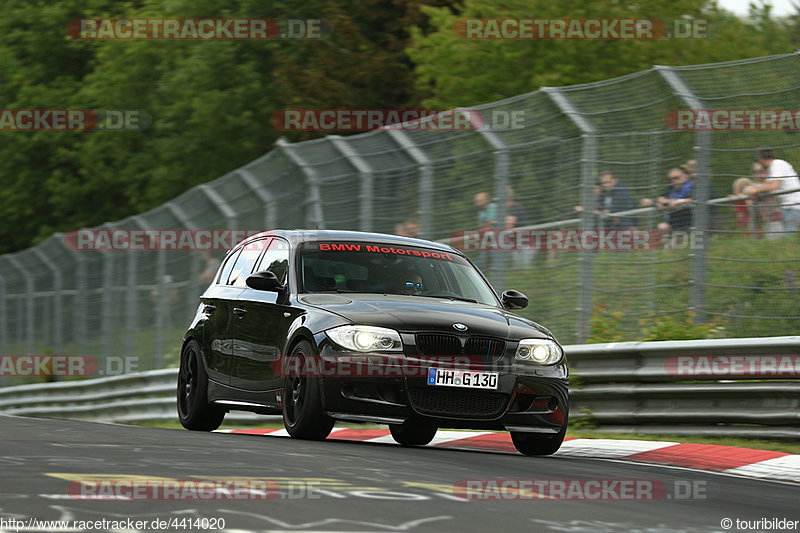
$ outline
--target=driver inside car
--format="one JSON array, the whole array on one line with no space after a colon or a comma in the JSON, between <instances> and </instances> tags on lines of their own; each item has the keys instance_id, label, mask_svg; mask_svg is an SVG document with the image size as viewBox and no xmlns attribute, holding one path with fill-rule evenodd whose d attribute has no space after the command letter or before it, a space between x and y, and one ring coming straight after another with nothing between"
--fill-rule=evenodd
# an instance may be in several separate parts
<instances>
[{"instance_id":1,"label":"driver inside car","mask_svg":"<svg viewBox=\"0 0 800 533\"><path fill-rule=\"evenodd\" d=\"M400 294L413 295L418 295L422 293L424 289L424 284L421 275L415 271L411 271L405 276L405 280L400 289Z\"/></svg>"}]
</instances>

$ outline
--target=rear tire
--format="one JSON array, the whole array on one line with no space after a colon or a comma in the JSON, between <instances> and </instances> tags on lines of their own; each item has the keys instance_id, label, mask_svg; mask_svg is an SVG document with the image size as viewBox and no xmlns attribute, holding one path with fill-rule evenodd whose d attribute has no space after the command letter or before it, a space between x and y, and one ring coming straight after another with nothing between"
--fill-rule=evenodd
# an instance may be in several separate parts
<instances>
[{"instance_id":1,"label":"rear tire","mask_svg":"<svg viewBox=\"0 0 800 533\"><path fill-rule=\"evenodd\" d=\"M425 445L431 442L435 436L438 428L434 426L411 422L407 422L402 424L390 424L389 426L392 437L395 441L402 446L420 446Z\"/></svg>"},{"instance_id":2,"label":"rear tire","mask_svg":"<svg viewBox=\"0 0 800 533\"><path fill-rule=\"evenodd\" d=\"M524 455L531 456L551 455L557 451L563 442L567 427L566 422L562 429L556 435L544 435L536 433L516 432L511 432L512 441L517 450Z\"/></svg>"},{"instance_id":3,"label":"rear tire","mask_svg":"<svg viewBox=\"0 0 800 533\"><path fill-rule=\"evenodd\" d=\"M183 349L178 376L177 393L177 407L179 419L183 427L189 430L204 431L212 431L218 429L224 419L225 411L209 403L207 398L208 378L200 353L199 344L194 340L190 340Z\"/></svg>"},{"instance_id":4,"label":"rear tire","mask_svg":"<svg viewBox=\"0 0 800 533\"><path fill-rule=\"evenodd\" d=\"M283 394L283 418L286 431L294 438L309 440L324 440L330 433L335 423L335 419L323 414L319 378L310 376L294 375L290 372L284 379ZM310 343L306 341L300 341L292 351L292 356L314 356L314 351Z\"/></svg>"}]
</instances>

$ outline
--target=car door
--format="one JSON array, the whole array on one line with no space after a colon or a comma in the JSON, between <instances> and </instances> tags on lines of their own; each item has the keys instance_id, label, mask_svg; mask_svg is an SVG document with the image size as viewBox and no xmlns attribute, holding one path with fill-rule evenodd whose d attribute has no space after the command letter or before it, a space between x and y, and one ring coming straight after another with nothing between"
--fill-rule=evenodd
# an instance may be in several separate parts
<instances>
[{"instance_id":1,"label":"car door","mask_svg":"<svg viewBox=\"0 0 800 533\"><path fill-rule=\"evenodd\" d=\"M286 337L288 327L293 317L290 306L281 300L278 292L257 290L245 287L239 299L238 306L244 312L242 317L235 321L235 342L232 381L233 386L250 391L268 391L278 389L282 383L282 377L276 373L273 364L279 356ZM281 283L286 283L289 257L289 246L288 241L275 237L253 271L258 272L267 270L273 272Z\"/></svg>"},{"instance_id":2,"label":"car door","mask_svg":"<svg viewBox=\"0 0 800 533\"><path fill-rule=\"evenodd\" d=\"M228 286L228 282L231 272L241 253L242 248L236 248L228 254L215 278L209 287L201 297L201 311L205 317L203 325L202 344L204 353L206 357L206 365L209 378L220 383L229 384L233 352L232 329L232 303L242 291L241 287Z\"/></svg>"}]
</instances>

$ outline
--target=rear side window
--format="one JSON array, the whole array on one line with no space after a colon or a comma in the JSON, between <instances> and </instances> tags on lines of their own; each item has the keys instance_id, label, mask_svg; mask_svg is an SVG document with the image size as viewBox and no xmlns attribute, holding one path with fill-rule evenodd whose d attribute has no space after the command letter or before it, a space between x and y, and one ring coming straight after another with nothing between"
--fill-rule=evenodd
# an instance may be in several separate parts
<instances>
[{"instance_id":1,"label":"rear side window","mask_svg":"<svg viewBox=\"0 0 800 533\"><path fill-rule=\"evenodd\" d=\"M236 260L241 252L241 248L231 252L226 258L223 266L220 271L219 275L215 282L218 284L226 284L232 269Z\"/></svg>"}]
</instances>

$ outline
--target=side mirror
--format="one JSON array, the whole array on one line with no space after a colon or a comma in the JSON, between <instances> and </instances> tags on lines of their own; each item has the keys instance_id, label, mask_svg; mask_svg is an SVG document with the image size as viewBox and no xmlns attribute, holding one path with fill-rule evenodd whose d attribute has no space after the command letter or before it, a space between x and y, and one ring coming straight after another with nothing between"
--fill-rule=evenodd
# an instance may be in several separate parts
<instances>
[{"instance_id":1,"label":"side mirror","mask_svg":"<svg viewBox=\"0 0 800 533\"><path fill-rule=\"evenodd\" d=\"M270 271L261 271L252 274L246 278L246 285L249 287L257 290L279 292L283 289L283 285L278 280L275 274Z\"/></svg>"},{"instance_id":2,"label":"side mirror","mask_svg":"<svg viewBox=\"0 0 800 533\"><path fill-rule=\"evenodd\" d=\"M501 300L502 304L508 309L514 310L515 309L522 309L528 306L528 298L522 293L516 290L507 290L502 293Z\"/></svg>"}]
</instances>

